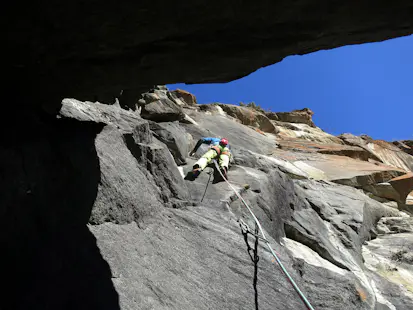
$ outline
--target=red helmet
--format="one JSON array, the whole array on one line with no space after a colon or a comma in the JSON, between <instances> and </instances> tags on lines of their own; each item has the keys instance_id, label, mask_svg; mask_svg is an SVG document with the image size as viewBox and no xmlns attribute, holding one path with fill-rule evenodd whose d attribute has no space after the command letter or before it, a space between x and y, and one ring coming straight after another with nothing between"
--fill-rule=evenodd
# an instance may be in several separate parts
<instances>
[{"instance_id":1,"label":"red helmet","mask_svg":"<svg viewBox=\"0 0 413 310\"><path fill-rule=\"evenodd\" d=\"M228 144L228 140L226 138L222 138L220 141L220 143L222 146L226 146Z\"/></svg>"}]
</instances>

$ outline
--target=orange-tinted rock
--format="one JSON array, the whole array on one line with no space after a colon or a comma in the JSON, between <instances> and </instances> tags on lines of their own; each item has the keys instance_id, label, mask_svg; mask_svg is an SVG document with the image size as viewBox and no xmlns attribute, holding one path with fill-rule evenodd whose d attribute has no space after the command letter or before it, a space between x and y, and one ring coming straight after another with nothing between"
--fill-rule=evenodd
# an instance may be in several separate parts
<instances>
[{"instance_id":1,"label":"orange-tinted rock","mask_svg":"<svg viewBox=\"0 0 413 310\"><path fill-rule=\"evenodd\" d=\"M352 178L340 179L332 180L335 182L344 185L352 186L357 188L361 188L366 186L369 185L386 182L390 180L399 174L399 172L398 171L390 170L384 171L372 172L371 174L361 175L356 176Z\"/></svg>"},{"instance_id":2,"label":"orange-tinted rock","mask_svg":"<svg viewBox=\"0 0 413 310\"><path fill-rule=\"evenodd\" d=\"M269 155L289 162L296 167L306 173L312 178L333 181L345 185L361 188L367 185L386 182L396 177L404 174L404 170L378 163L373 163L366 161L357 160L346 156L329 155L316 152L297 152L278 149L274 149Z\"/></svg>"},{"instance_id":3,"label":"orange-tinted rock","mask_svg":"<svg viewBox=\"0 0 413 310\"><path fill-rule=\"evenodd\" d=\"M389 182L393 187L399 193L401 201L405 202L407 197L413 190L413 172L410 172L406 174L395 178L389 181Z\"/></svg>"},{"instance_id":4,"label":"orange-tinted rock","mask_svg":"<svg viewBox=\"0 0 413 310\"><path fill-rule=\"evenodd\" d=\"M357 136L350 134L343 134L339 136L346 144L354 146L358 146L364 149L379 158L384 164L389 165L403 169L407 172L413 170L413 156L410 155L404 152L393 144L382 140L375 140L368 136L367 135Z\"/></svg>"},{"instance_id":5,"label":"orange-tinted rock","mask_svg":"<svg viewBox=\"0 0 413 310\"><path fill-rule=\"evenodd\" d=\"M281 121L281 122L306 124L312 127L315 127L315 124L313 122L313 114L315 113L308 108L303 108L305 109L290 111L292 112L278 112L274 113L277 115L277 120ZM270 112L272 118L273 117L274 117L272 112Z\"/></svg>"},{"instance_id":6,"label":"orange-tinted rock","mask_svg":"<svg viewBox=\"0 0 413 310\"><path fill-rule=\"evenodd\" d=\"M305 109L298 110L294 110L291 112L276 112L277 117L279 121L293 123L301 123L306 124L312 127L316 127L312 120L312 116L314 113L313 111L307 108L303 108ZM271 112L271 117L273 117L272 114Z\"/></svg>"},{"instance_id":7,"label":"orange-tinted rock","mask_svg":"<svg viewBox=\"0 0 413 310\"><path fill-rule=\"evenodd\" d=\"M345 156L365 161L380 161L377 157L372 154L364 149L360 147L331 143L323 143L311 141L300 139L284 139L279 141L279 148L293 151L306 152L317 152L323 154L329 154L334 155Z\"/></svg>"},{"instance_id":8,"label":"orange-tinted rock","mask_svg":"<svg viewBox=\"0 0 413 310\"><path fill-rule=\"evenodd\" d=\"M187 91L179 89L177 89L175 90L170 92L173 98L177 98L183 100L185 104L192 105L192 106L197 104L197 101L195 95Z\"/></svg>"},{"instance_id":9,"label":"orange-tinted rock","mask_svg":"<svg viewBox=\"0 0 413 310\"><path fill-rule=\"evenodd\" d=\"M286 140L295 140L300 141L304 140L311 141L318 143L327 144L339 144L344 145L345 143L340 139L333 135L327 133L317 127L312 127L306 124L300 123L290 123L272 120L272 123L276 126L279 131L277 135L279 139Z\"/></svg>"},{"instance_id":10,"label":"orange-tinted rock","mask_svg":"<svg viewBox=\"0 0 413 310\"><path fill-rule=\"evenodd\" d=\"M277 127L269 120L267 116L260 112L249 108L235 105L227 104L215 104L220 107L221 107L224 112L238 120L243 124L257 128L264 132L273 133L277 133L278 131Z\"/></svg>"}]
</instances>

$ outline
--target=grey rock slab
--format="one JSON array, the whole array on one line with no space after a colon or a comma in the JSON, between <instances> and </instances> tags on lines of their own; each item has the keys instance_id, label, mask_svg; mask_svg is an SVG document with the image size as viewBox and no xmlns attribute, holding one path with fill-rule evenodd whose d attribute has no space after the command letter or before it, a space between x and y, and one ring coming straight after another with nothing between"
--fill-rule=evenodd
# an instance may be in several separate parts
<instances>
[{"instance_id":1,"label":"grey rock slab","mask_svg":"<svg viewBox=\"0 0 413 310\"><path fill-rule=\"evenodd\" d=\"M408 216L404 216L406 217L384 217L380 219L377 225L377 230L378 228L379 233L385 234L404 233L413 233L413 218Z\"/></svg>"},{"instance_id":2,"label":"grey rock slab","mask_svg":"<svg viewBox=\"0 0 413 310\"><path fill-rule=\"evenodd\" d=\"M267 133L265 135L261 134L253 129L228 118L223 115L208 115L204 113L193 113L189 115L197 122L198 126L192 125L186 125L187 131L194 137L194 141L197 141L201 136L224 137L228 139L235 157L237 156L236 149L241 149L250 150L262 154L266 154L277 148L275 135Z\"/></svg>"},{"instance_id":3,"label":"grey rock slab","mask_svg":"<svg viewBox=\"0 0 413 310\"><path fill-rule=\"evenodd\" d=\"M389 309L411 309L413 305L413 266L412 268L413 258L412 252L413 246L413 235L410 231L409 233L400 233L381 236L374 240L368 242L363 247L363 255L366 267L371 271L369 275L373 282L374 281L380 292L376 295L385 301L383 302L391 308ZM388 304L393 304L393 308Z\"/></svg>"},{"instance_id":4,"label":"grey rock slab","mask_svg":"<svg viewBox=\"0 0 413 310\"><path fill-rule=\"evenodd\" d=\"M136 126L144 122L138 113L120 108L118 105L108 105L97 102L81 101L74 99L67 98L63 99L59 115L61 117L73 119L80 121L85 121L106 124L112 124L123 130L128 131L132 130Z\"/></svg>"},{"instance_id":5,"label":"grey rock slab","mask_svg":"<svg viewBox=\"0 0 413 310\"><path fill-rule=\"evenodd\" d=\"M316 310L320 308L331 309L341 309L344 307L354 309L370 309L374 308L376 295L363 285L352 272L340 268L324 259L315 252L303 244L287 238L283 238L282 243L293 258L293 264L306 284L306 289L311 300L316 301L312 304Z\"/></svg>"},{"instance_id":6,"label":"grey rock slab","mask_svg":"<svg viewBox=\"0 0 413 310\"><path fill-rule=\"evenodd\" d=\"M133 221L142 222L145 217L149 218L163 207L160 190L156 185L144 166L140 165L129 149L124 136L116 127L110 126L106 126L97 137L95 143L100 165L101 179L96 200L91 215L90 222L96 224L110 221L117 223L129 223Z\"/></svg>"},{"instance_id":7,"label":"grey rock slab","mask_svg":"<svg viewBox=\"0 0 413 310\"><path fill-rule=\"evenodd\" d=\"M254 267L246 250L246 245L236 222L229 212L202 207L197 207L185 210L175 209L163 212L153 225L140 229L134 224L118 226L111 223L89 227L98 240L99 247L111 266L114 285L120 293L120 302L122 309L227 309L254 308L254 291L252 283ZM302 303L276 265L272 264L269 252L260 246L259 250L260 256L258 280L259 302L261 309L271 309L275 304L284 309L304 309ZM275 244L276 251L284 252ZM281 258L285 260L288 256L284 253Z\"/></svg>"},{"instance_id":8,"label":"grey rock slab","mask_svg":"<svg viewBox=\"0 0 413 310\"><path fill-rule=\"evenodd\" d=\"M305 209L294 209L293 220L287 224L286 231L288 237L303 243L310 247L322 257L328 260L341 268L345 268L349 270L360 270L362 265L361 248L362 243L376 235L375 226L380 217L399 214L396 210L389 208L369 198L359 191L350 187L306 180L296 180L297 187L295 192L309 203Z\"/></svg>"},{"instance_id":9,"label":"grey rock slab","mask_svg":"<svg viewBox=\"0 0 413 310\"><path fill-rule=\"evenodd\" d=\"M146 168L147 172L151 174L155 183L162 192L163 201L167 203L171 202L169 198L184 200L188 199L189 197L187 186L179 171L171 154L166 146L161 142L154 139L154 142L150 144L140 144L136 145L130 144L132 152L142 166Z\"/></svg>"},{"instance_id":10,"label":"grey rock slab","mask_svg":"<svg viewBox=\"0 0 413 310\"><path fill-rule=\"evenodd\" d=\"M192 136L181 126L176 122L164 122L160 123L150 122L150 128L156 138L162 142L167 146L174 158L177 165L182 165L186 164L186 158L191 149L190 148L192 141Z\"/></svg>"}]
</instances>

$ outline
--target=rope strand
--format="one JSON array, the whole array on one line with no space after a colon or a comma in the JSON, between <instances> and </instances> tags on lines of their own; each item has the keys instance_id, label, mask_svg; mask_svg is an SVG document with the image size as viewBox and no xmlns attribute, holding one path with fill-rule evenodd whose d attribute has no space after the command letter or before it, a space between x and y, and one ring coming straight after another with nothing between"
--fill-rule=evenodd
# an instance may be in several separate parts
<instances>
[{"instance_id":1,"label":"rope strand","mask_svg":"<svg viewBox=\"0 0 413 310\"><path fill-rule=\"evenodd\" d=\"M246 202L242 197L225 177L219 168L217 161L214 158L214 163L217 170L220 174L223 179L230 187L246 207L253 218L262 236L262 238L281 269L292 285L296 292L297 292L301 299L309 310L314 310L314 309L308 300L299 288L284 266L276 253L275 253L265 235L261 225L259 221L251 209Z\"/></svg>"}]
</instances>

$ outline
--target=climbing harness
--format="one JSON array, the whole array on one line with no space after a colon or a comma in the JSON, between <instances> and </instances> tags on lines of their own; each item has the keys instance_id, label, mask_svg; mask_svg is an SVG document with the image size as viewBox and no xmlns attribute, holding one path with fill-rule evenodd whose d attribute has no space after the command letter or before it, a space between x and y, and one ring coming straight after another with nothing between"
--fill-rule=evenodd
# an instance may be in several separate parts
<instances>
[{"instance_id":1,"label":"climbing harness","mask_svg":"<svg viewBox=\"0 0 413 310\"><path fill-rule=\"evenodd\" d=\"M251 209L246 202L242 197L231 184L224 176L220 170L217 162L214 158L214 163L217 170L221 175L221 176L245 206L253 218L262 236L260 239L264 241L279 266L295 290L302 300L306 307L310 310L314 310L314 309L308 300L299 288L282 263L278 256L272 248L268 240L267 240L261 225L259 221ZM244 221L244 228L248 227ZM241 221L240 224L241 226Z\"/></svg>"}]
</instances>

